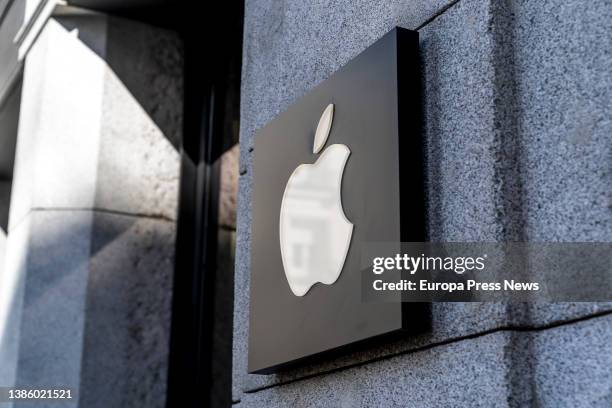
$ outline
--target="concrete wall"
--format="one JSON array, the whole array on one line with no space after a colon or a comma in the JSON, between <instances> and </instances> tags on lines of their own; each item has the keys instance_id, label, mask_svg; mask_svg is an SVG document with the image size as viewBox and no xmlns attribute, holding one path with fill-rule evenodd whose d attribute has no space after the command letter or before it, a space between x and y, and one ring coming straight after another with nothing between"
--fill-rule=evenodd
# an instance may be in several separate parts
<instances>
[{"instance_id":1,"label":"concrete wall","mask_svg":"<svg viewBox=\"0 0 612 408\"><path fill-rule=\"evenodd\" d=\"M9 227L6 270L0 283L0 377L3 385L73 387L77 394L76 401L65 406L107 407L111 406L162 407L165 401L176 212L178 196L179 156L177 149L182 126L182 48L175 33L100 14L82 13L49 19L26 58Z\"/></svg>"},{"instance_id":2,"label":"concrete wall","mask_svg":"<svg viewBox=\"0 0 612 408\"><path fill-rule=\"evenodd\" d=\"M238 207L234 331L233 401L241 407L322 406L607 406L611 405L612 304L584 303L530 304L432 304L430 332L274 375L260 376L246 374L249 293L250 241L253 138L256 130L394 26L419 30L421 46L424 124L427 160L429 240L438 241L612 241L612 214L610 210L612 113L609 38L612 27L612 8L607 0L527 0L387 1L295 2L256 0L246 2L241 117L241 164Z\"/></svg>"}]
</instances>

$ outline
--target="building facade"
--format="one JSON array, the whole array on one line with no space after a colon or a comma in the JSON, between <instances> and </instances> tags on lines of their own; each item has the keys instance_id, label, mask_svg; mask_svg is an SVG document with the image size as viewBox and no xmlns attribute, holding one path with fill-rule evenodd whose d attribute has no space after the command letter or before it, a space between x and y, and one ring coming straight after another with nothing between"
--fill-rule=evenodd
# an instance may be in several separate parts
<instances>
[{"instance_id":1,"label":"building facade","mask_svg":"<svg viewBox=\"0 0 612 408\"><path fill-rule=\"evenodd\" d=\"M426 146L428 240L471 242L526 241L610 241L612 228L609 204L610 178L610 55L609 49L611 6L603 1L562 1L446 0L438 1L246 2L241 103L241 170L238 209L234 326L233 400L241 407L324 406L345 407L368 406L608 406L611 401L609 304L566 304L432 303L430 332L267 377L246 374L252 176L251 167L255 131L395 26L419 31L422 77L423 130Z\"/></svg>"},{"instance_id":2,"label":"building facade","mask_svg":"<svg viewBox=\"0 0 612 408\"><path fill-rule=\"evenodd\" d=\"M254 143L255 132L397 25L419 33L422 128L424 146L427 241L439 242L612 242L612 75L612 4L607 0L469 0L311 1L249 0L217 12L210 6L160 0L0 0L0 387L71 387L78 397L63 406L100 407L224 406L249 407L403 407L492 406L605 407L612 406L612 303L432 303L426 311L427 331L376 343L266 376L247 373Z\"/></svg>"}]
</instances>

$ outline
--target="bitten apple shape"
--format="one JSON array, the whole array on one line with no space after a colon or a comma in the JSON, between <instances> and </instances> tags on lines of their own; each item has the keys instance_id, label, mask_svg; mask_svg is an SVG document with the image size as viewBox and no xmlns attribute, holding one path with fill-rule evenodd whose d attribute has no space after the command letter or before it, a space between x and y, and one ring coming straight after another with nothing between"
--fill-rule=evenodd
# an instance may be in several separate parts
<instances>
[{"instance_id":1,"label":"bitten apple shape","mask_svg":"<svg viewBox=\"0 0 612 408\"><path fill-rule=\"evenodd\" d=\"M296 296L303 296L318 282L329 285L334 283L339 277L342 271L351 240L353 225L346 217L342 208L341 197L341 186L345 165L350 154L349 148L342 144L333 144L324 150L314 164L300 164L290 176L283 195L280 214L280 244L283 266L290 288ZM323 148L329 135L333 118L334 104L329 104L323 113L316 129L312 152L316 154Z\"/></svg>"}]
</instances>

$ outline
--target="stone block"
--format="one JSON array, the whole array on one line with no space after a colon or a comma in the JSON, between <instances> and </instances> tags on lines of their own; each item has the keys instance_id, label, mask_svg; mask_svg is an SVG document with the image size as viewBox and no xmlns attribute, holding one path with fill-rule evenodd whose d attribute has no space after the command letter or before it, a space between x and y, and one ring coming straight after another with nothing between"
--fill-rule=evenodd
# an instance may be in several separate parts
<instances>
[{"instance_id":1,"label":"stone block","mask_svg":"<svg viewBox=\"0 0 612 408\"><path fill-rule=\"evenodd\" d=\"M610 169L612 122L612 78L609 73L612 59L607 40L612 29L612 9L606 0L576 1L547 0L536 2L507 2L509 10L497 10L503 7L494 2L495 12L499 15L508 14L512 22L502 34L508 44L512 41L513 70L507 69L508 83L515 81L514 104L517 108L515 137L518 141L523 223L526 239L536 241L612 242L612 218L610 189L612 178Z\"/></svg>"},{"instance_id":2,"label":"stone block","mask_svg":"<svg viewBox=\"0 0 612 408\"><path fill-rule=\"evenodd\" d=\"M247 369L249 299L250 289L250 264L251 256L250 252L251 216L251 193L252 173L248 173L239 177L239 183L237 207L237 224L236 239L234 293L233 332L233 353L232 370L233 374L232 387L232 398L235 400L239 399L242 392Z\"/></svg>"},{"instance_id":3,"label":"stone block","mask_svg":"<svg viewBox=\"0 0 612 408\"><path fill-rule=\"evenodd\" d=\"M85 322L83 330L83 354L81 368L79 405L90 407L124 406L129 407L165 407L165 402L169 346L172 282L174 263L175 224L169 221L98 213L94 213L93 219L86 306L84 310Z\"/></svg>"},{"instance_id":4,"label":"stone block","mask_svg":"<svg viewBox=\"0 0 612 408\"><path fill-rule=\"evenodd\" d=\"M26 250L30 237L29 218L25 218L19 226L15 228L8 239L4 232L0 232L5 242L5 256L2 260L2 266L0 270L0 383L4 386L15 386L19 348L20 329L22 312L27 254Z\"/></svg>"},{"instance_id":5,"label":"stone block","mask_svg":"<svg viewBox=\"0 0 612 408\"><path fill-rule=\"evenodd\" d=\"M101 112L101 125L95 199L95 207L118 209L122 211L176 219L178 196L180 152L179 147L182 131L183 65L182 46L177 34L142 24L108 16L106 30L107 41L104 60L106 64Z\"/></svg>"},{"instance_id":6,"label":"stone block","mask_svg":"<svg viewBox=\"0 0 612 408\"><path fill-rule=\"evenodd\" d=\"M7 267L2 276L0 314L0 380L5 384L33 387L73 387L76 399L70 406L165 406L167 364L169 348L172 278L174 263L175 225L172 221L88 211L33 211L10 233L7 255Z\"/></svg>"},{"instance_id":7,"label":"stone block","mask_svg":"<svg viewBox=\"0 0 612 408\"><path fill-rule=\"evenodd\" d=\"M10 223L17 222L32 208L97 208L121 212L175 218L178 189L179 154L176 150L181 129L182 103L182 56L181 45L175 34L159 29L99 14L59 17L49 20L29 53L25 67L20 125L15 168L15 184Z\"/></svg>"},{"instance_id":8,"label":"stone block","mask_svg":"<svg viewBox=\"0 0 612 408\"><path fill-rule=\"evenodd\" d=\"M76 392L80 384L83 331L86 318L85 313L86 294L89 269L90 242L92 214L88 212L31 212L16 229L27 228L27 239L19 241L20 247L10 245L8 256L18 258L19 262L11 263L17 269L7 269L7 273L23 280L23 294L21 310L16 377L16 386L29 387L70 387ZM32 406L46 406L43 401ZM76 400L67 405L77 407ZM13 240L12 233L9 239Z\"/></svg>"},{"instance_id":9,"label":"stone block","mask_svg":"<svg viewBox=\"0 0 612 408\"><path fill-rule=\"evenodd\" d=\"M577 407L609 407L612 378L609 367L612 362L609 343L612 339L612 317L607 316L545 330L515 332L503 330L452 343L436 346L412 353L401 354L365 365L357 365L327 374L305 379L242 395L240 407L280 407L288 405L315 407L354 407L365 406L388 407L423 406L432 407L465 406L476 407L506 406Z\"/></svg>"}]
</instances>

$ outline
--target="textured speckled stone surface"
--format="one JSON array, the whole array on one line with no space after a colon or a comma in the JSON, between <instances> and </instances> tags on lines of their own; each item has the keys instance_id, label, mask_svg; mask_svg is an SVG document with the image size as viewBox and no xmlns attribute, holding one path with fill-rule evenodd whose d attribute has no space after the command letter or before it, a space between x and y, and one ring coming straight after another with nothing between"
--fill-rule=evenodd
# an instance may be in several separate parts
<instances>
[{"instance_id":1,"label":"textured speckled stone surface","mask_svg":"<svg viewBox=\"0 0 612 408\"><path fill-rule=\"evenodd\" d=\"M92 230L92 214L88 212L32 212L16 228L27 228L23 239L10 246L8 256L20 259L5 273L18 276L23 280L22 308L19 314L21 320L20 324L16 379L16 386L48 386L50 381L78 390L80 379L86 295L89 267L88 263ZM68 406L78 406L74 403Z\"/></svg>"},{"instance_id":2,"label":"textured speckled stone surface","mask_svg":"<svg viewBox=\"0 0 612 408\"><path fill-rule=\"evenodd\" d=\"M221 157L220 182L219 207L219 225L223 228L234 230L236 229L237 194L238 188L239 164L239 156L240 152L239 145L237 144L231 148L224 152Z\"/></svg>"},{"instance_id":3,"label":"textured speckled stone surface","mask_svg":"<svg viewBox=\"0 0 612 408\"><path fill-rule=\"evenodd\" d=\"M610 31L611 7L603 0L590 2L550 0L544 2L461 0L420 29L423 76L424 132L427 146L428 218L430 240L446 241L612 241L612 215L609 208L611 110L609 68L612 58L605 45ZM412 29L412 8L398 1L393 15L360 3L348 8L252 1L246 8L241 123L241 171L239 195L234 327L234 400L258 401L280 406L302 400L288 392L285 399L257 400L257 394L242 393L349 365L502 327L538 328L612 309L612 304L569 303L518 305L490 304L432 304L430 333L276 375L254 376L246 374L248 319L248 280L250 264L250 214L252 139L256 130L398 23ZM316 386L299 388L305 399L325 391L325 375ZM349 392L349 382L336 385L332 392ZM563 375L552 370L542 374L547 381ZM552 394L543 402L554 407ZM363 26L354 22L358 15Z\"/></svg>"},{"instance_id":4,"label":"textured speckled stone surface","mask_svg":"<svg viewBox=\"0 0 612 408\"><path fill-rule=\"evenodd\" d=\"M17 368L21 320L23 308L24 283L25 277L24 268L27 252L22 249L27 246L30 236L29 219L27 219L14 230L6 241L6 256L3 260L3 267L0 274L0 360L0 384L9 386L15 384Z\"/></svg>"},{"instance_id":5,"label":"textured speckled stone surface","mask_svg":"<svg viewBox=\"0 0 612 408\"><path fill-rule=\"evenodd\" d=\"M310 407L402 407L410 406L437 407L461 406L482 407L544 406L549 407L608 407L611 401L610 385L612 381L610 343L612 339L612 317L608 315L578 323L539 331L501 331L408 354L404 354L369 364L349 368L323 376L306 379L253 393L243 394L240 406L259 407L263 406L276 407L287 406Z\"/></svg>"},{"instance_id":6,"label":"textured speckled stone surface","mask_svg":"<svg viewBox=\"0 0 612 408\"><path fill-rule=\"evenodd\" d=\"M174 258L175 226L170 221L98 213L94 213L88 277L80 384L80 405L90 407L124 406L129 407L165 407L166 375L169 345L172 277Z\"/></svg>"},{"instance_id":7,"label":"textured speckled stone surface","mask_svg":"<svg viewBox=\"0 0 612 408\"><path fill-rule=\"evenodd\" d=\"M179 158L179 145L182 128L182 76L183 60L181 43L176 34L135 22L109 17L107 21L105 59L107 67L104 73L104 87L96 185L95 206L134 213L159 216L175 220L178 198Z\"/></svg>"},{"instance_id":8,"label":"textured speckled stone surface","mask_svg":"<svg viewBox=\"0 0 612 408\"><path fill-rule=\"evenodd\" d=\"M245 18L243 54L243 67L241 97L241 162L245 162L248 149L254 146L252 141L255 131L285 109L294 101L362 51L369 45L396 26L415 29L453 2L453 0L436 0L432 1L408 0L373 2L369 0L343 0L330 3L323 1L295 2L279 2L272 0L245 1Z\"/></svg>"},{"instance_id":9,"label":"textured speckled stone surface","mask_svg":"<svg viewBox=\"0 0 612 408\"><path fill-rule=\"evenodd\" d=\"M95 208L175 219L178 192L179 154L177 150L182 124L182 52L180 42L175 34L125 20L94 14L50 19L30 51L25 68L13 196L11 207L11 224L18 222L32 209L51 208Z\"/></svg>"},{"instance_id":10,"label":"textured speckled stone surface","mask_svg":"<svg viewBox=\"0 0 612 408\"><path fill-rule=\"evenodd\" d=\"M18 335L12 342L18 341L15 384L22 386L36 386L63 385L74 389L80 404L93 407L122 406L141 406L164 407L166 387L166 372L169 344L170 306L174 251L175 225L169 221L85 211L34 211L16 227L15 236L11 235L10 255L18 260L9 263L8 273L21 277L12 312L21 321L10 326ZM2 351L7 351L12 344L4 344L10 336L3 336ZM1 372L3 378L11 378L6 366ZM3 358L3 365L11 363L10 359Z\"/></svg>"},{"instance_id":11,"label":"textured speckled stone surface","mask_svg":"<svg viewBox=\"0 0 612 408\"><path fill-rule=\"evenodd\" d=\"M610 166L612 123L612 79L609 68L612 64L609 42L612 29L612 5L606 1L547 1L538 3L520 2L513 11L518 15L514 24L515 106L521 111L515 122L520 144L520 176L522 181L524 229L529 240L573 241L612 241L612 218L610 189L612 185L612 170Z\"/></svg>"},{"instance_id":12,"label":"textured speckled stone surface","mask_svg":"<svg viewBox=\"0 0 612 408\"><path fill-rule=\"evenodd\" d=\"M250 284L249 274L251 258L250 249L251 221L251 204L250 197L252 178L252 173L247 173L239 177L238 183L237 216L236 247L235 258L236 258L234 288L233 332L232 374L232 400L239 399L247 376L248 320Z\"/></svg>"}]
</instances>

